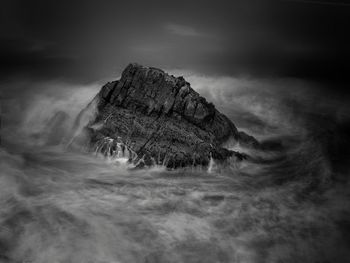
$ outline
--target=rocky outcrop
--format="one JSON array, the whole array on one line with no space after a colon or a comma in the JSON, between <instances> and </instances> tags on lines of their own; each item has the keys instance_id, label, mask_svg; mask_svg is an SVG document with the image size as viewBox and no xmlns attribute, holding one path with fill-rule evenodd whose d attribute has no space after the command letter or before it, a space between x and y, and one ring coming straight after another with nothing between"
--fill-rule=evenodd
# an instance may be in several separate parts
<instances>
[{"instance_id":1,"label":"rocky outcrop","mask_svg":"<svg viewBox=\"0 0 350 263\"><path fill-rule=\"evenodd\" d=\"M259 144L253 137L238 131L234 124L224 115L217 110L213 104L208 102L191 88L190 84L182 77L175 77L166 73L161 69L146 67L136 64L129 64L123 72L120 80L110 82L103 86L97 97L97 115L86 128L89 134L90 144L97 150L109 155L117 154L126 155L132 162L148 164L154 163L163 164L169 167L179 167L193 165L207 165L211 157L217 160L223 161L230 157L235 156L239 158L243 156L222 147L225 142L233 139L251 147L255 147Z\"/></svg>"}]
</instances>

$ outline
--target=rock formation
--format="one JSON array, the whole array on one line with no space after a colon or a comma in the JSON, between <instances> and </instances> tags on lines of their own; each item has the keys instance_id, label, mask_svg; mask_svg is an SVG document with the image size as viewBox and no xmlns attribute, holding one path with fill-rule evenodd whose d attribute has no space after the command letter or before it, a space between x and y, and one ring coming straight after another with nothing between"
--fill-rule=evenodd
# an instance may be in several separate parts
<instances>
[{"instance_id":1,"label":"rock formation","mask_svg":"<svg viewBox=\"0 0 350 263\"><path fill-rule=\"evenodd\" d=\"M234 124L224 115L217 110L213 104L208 102L191 88L190 84L182 77L175 77L166 73L160 69L133 64L129 64L123 72L120 80L110 82L103 86L97 97L97 112L95 118L86 126L89 136L90 144L96 150L111 156L116 154L128 157L132 162L141 163L148 165L153 163L162 164L168 167L178 167L194 165L208 165L211 158L222 161L234 156L244 159L244 155L223 148L223 144L229 140L234 140L251 147L257 147L258 143L253 137L238 131Z\"/></svg>"}]
</instances>

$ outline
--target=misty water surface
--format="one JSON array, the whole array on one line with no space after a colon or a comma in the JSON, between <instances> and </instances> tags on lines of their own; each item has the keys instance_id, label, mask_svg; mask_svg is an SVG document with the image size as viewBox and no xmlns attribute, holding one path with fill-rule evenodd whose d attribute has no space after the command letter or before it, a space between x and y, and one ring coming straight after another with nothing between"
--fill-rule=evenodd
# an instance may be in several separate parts
<instances>
[{"instance_id":1,"label":"misty water surface","mask_svg":"<svg viewBox=\"0 0 350 263\"><path fill-rule=\"evenodd\" d=\"M17 110L11 100L13 112L8 110L7 124L2 132L6 140L0 152L0 262L75 263L97 262L101 263L130 262L164 263L169 262L243 262L345 262L350 257L348 232L350 228L349 187L347 181L338 182L333 179L335 172L323 145L318 137L305 131L301 121L280 101L268 96L251 97L247 94L236 93L232 95L233 101L222 101L229 94L223 89L223 98L212 98L232 118L236 116L238 123L244 124L262 138L270 133L279 138L269 151L252 151L236 148L248 152L253 160L224 167L214 165L210 171L205 167L171 171L159 166L143 169L135 169L122 159L110 160L78 147L66 147L70 141L69 132L76 115L92 97L96 90L89 93L80 89L72 94L68 87L68 96L58 95L53 92L40 93L24 107L25 111ZM63 109L68 118L59 132L49 121ZM259 130L259 121L248 123L251 116L264 117L265 126ZM246 114L242 115L243 101L247 104ZM284 124L272 126L271 122ZM273 107L263 110L272 103Z\"/></svg>"}]
</instances>

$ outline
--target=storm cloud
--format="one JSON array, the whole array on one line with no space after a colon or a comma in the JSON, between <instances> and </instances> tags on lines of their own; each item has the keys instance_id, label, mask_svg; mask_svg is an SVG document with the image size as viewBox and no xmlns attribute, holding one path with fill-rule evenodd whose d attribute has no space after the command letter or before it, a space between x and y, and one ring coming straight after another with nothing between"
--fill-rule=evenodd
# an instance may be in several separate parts
<instances>
[{"instance_id":1,"label":"storm cloud","mask_svg":"<svg viewBox=\"0 0 350 263\"><path fill-rule=\"evenodd\" d=\"M320 4L320 1L288 1L280 0L258 1L194 1L160 1L154 0L145 2L127 1L66 1L52 2L37 0L29 2L17 0L18 1L2 1L0 59L1 78L21 77L25 76L42 79L61 78L83 82L94 81L115 75L130 62L137 62L162 68L184 68L212 74L234 76L244 75L264 77L292 77L318 81L346 93L347 75L346 65L349 60L349 41L347 37L350 7L343 2L338 4Z\"/></svg>"}]
</instances>

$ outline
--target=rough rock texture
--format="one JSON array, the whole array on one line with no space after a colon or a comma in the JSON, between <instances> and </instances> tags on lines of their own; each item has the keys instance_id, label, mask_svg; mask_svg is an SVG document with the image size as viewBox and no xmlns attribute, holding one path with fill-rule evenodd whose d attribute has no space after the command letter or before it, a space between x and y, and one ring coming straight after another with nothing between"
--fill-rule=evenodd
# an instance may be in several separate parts
<instances>
[{"instance_id":1,"label":"rough rock texture","mask_svg":"<svg viewBox=\"0 0 350 263\"><path fill-rule=\"evenodd\" d=\"M219 112L212 103L208 102L196 92L184 78L171 76L160 69L133 64L129 64L123 72L120 80L107 83L101 90L98 95L97 116L88 126L92 146L106 139L121 143L138 155L132 161L137 162L142 158L145 164L157 163L166 165L168 167L177 167L193 165L207 165L211 158L218 160L224 160L233 156L241 158L244 156L221 147L229 139L234 139L246 145L257 146L258 142L253 137L238 131L234 124L224 115ZM117 146L110 145L108 151L112 152Z\"/></svg>"}]
</instances>

